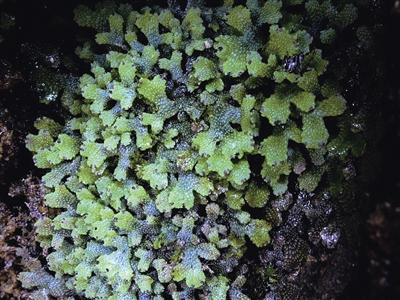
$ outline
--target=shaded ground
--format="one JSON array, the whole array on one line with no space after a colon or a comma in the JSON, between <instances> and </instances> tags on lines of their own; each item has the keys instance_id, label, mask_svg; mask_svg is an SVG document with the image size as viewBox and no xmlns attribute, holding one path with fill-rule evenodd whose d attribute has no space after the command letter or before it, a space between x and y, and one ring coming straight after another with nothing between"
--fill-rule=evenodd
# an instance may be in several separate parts
<instances>
[{"instance_id":1,"label":"shaded ground","mask_svg":"<svg viewBox=\"0 0 400 300\"><path fill-rule=\"evenodd\" d=\"M356 274L344 295L344 299L400 299L400 175L399 171L400 165L399 151L400 147L400 79L399 75L400 65L399 57L400 49L400 44L392 42L399 33L400 27L400 1L386 1L386 22L384 28L385 35L382 47L385 58L385 79L386 93L377 113L381 115L381 126L377 148L374 154L376 163L374 171L375 175L370 185L369 201L365 206L365 212L361 228L362 242L360 257L356 267Z\"/></svg>"}]
</instances>

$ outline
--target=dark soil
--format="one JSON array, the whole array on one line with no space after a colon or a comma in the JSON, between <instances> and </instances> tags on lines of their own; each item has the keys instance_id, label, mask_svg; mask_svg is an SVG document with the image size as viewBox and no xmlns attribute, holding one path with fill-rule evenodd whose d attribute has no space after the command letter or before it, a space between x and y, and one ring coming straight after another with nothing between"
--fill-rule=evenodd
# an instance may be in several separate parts
<instances>
[{"instance_id":1,"label":"dark soil","mask_svg":"<svg viewBox=\"0 0 400 300\"><path fill-rule=\"evenodd\" d=\"M369 200L365 205L361 229L362 244L359 259L356 263L356 272L350 284L344 293L343 299L380 299L385 300L400 299L400 181L400 160L399 156L400 144L400 79L399 75L400 65L399 55L400 51L400 43L394 42L394 38L399 35L400 25L400 1L386 1L384 24L384 39L382 43L381 55L385 62L385 95L381 102L377 104L376 114L380 116L380 120L376 125L376 147L371 155L371 162L374 167L374 175L369 185Z\"/></svg>"}]
</instances>

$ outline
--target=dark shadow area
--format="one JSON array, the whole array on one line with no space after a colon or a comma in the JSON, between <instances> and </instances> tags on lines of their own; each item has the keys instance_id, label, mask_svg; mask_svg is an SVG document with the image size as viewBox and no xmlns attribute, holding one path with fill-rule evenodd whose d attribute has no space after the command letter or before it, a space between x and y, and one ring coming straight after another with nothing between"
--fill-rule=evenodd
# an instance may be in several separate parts
<instances>
[{"instance_id":1,"label":"dark shadow area","mask_svg":"<svg viewBox=\"0 0 400 300\"><path fill-rule=\"evenodd\" d=\"M344 293L342 299L400 299L400 176L399 170L400 166L400 79L399 75L400 65L399 55L400 51L400 43L394 42L400 31L400 1L385 1L384 14L383 38L379 47L380 51L379 56L384 60L384 90L383 97L377 102L374 115L376 121L374 130L376 144L370 156L370 166L373 176L366 190L370 193L365 204L361 226L361 245L359 259L356 265L355 275Z\"/></svg>"}]
</instances>

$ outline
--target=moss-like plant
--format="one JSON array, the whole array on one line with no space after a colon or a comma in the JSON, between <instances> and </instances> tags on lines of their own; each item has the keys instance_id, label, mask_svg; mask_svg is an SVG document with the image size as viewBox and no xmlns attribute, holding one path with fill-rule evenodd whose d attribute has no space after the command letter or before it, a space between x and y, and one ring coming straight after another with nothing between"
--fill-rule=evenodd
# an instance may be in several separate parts
<instances>
[{"instance_id":1,"label":"moss-like plant","mask_svg":"<svg viewBox=\"0 0 400 300\"><path fill-rule=\"evenodd\" d=\"M238 267L250 244L263 248L269 244L271 226L268 221L265 207L270 199L284 194L288 189L289 178L302 189L312 193L328 168L325 162L326 157L346 153L353 147L346 133L328 128L326 120L330 119L335 129L341 115L346 112L346 102L333 78L324 75L329 65L320 46L333 41L335 34L353 22L357 12L353 5L345 4L334 7L330 1L304 0L249 0L246 5L227 0L219 7L190 6L184 11L153 7L134 10L131 5L119 5L108 2L99 4L93 9L80 5L74 13L78 25L95 30L95 43L87 41L76 53L91 65L91 73L82 75L77 92L65 91L62 104L71 112L63 125L45 117L36 121L38 133L27 136L27 147L33 152L36 166L50 171L42 178L48 189L46 200L48 206L60 210L56 217L39 221L37 225L37 237L43 247L53 249L48 256L49 268L65 281L68 288L90 299L165 299L167 294L174 299L197 299L202 294L208 299L250 299L242 290L245 280ZM302 22L303 15L285 12L291 6L305 6L307 17L331 26L312 33Z\"/></svg>"}]
</instances>

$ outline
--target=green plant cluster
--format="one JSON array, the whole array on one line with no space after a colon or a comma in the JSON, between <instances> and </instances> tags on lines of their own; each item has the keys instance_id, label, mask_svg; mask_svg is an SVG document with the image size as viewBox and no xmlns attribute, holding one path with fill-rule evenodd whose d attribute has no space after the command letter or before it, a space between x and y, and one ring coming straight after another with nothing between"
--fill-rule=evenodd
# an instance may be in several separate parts
<instances>
[{"instance_id":1,"label":"green plant cluster","mask_svg":"<svg viewBox=\"0 0 400 300\"><path fill-rule=\"evenodd\" d=\"M75 12L76 23L95 30L95 43L87 40L76 53L91 66L90 73L81 76L77 93L65 92L61 99L71 115L63 125L44 116L35 122L38 133L27 136L27 148L33 152L36 166L50 171L42 178L47 189L46 205L59 211L53 219L46 218L37 222L37 237L42 247L52 249L47 257L49 269L65 280L67 288L91 299L164 299L166 294L175 299L198 299L200 294L209 299L251 299L242 288L246 279L237 269L248 247L264 247L269 244L271 226L266 217L266 206L269 200L278 197L288 191L289 176L302 191L314 192L327 169L325 162L326 157L361 151L350 141L347 126L338 127L337 122L346 110L346 101L334 79L323 76L329 66L320 46L332 42L336 34L354 21L357 14L355 6L344 3L334 7L329 0L270 0L264 1L250 0L244 5L227 0L219 7L189 6L182 15L165 8L156 7L134 10L131 6L104 2L93 8L79 6ZM303 15L287 12L302 6L310 19L332 26L311 34L302 23ZM285 66L292 62L298 65L293 70ZM327 120L333 122L334 131L328 128Z\"/></svg>"}]
</instances>

